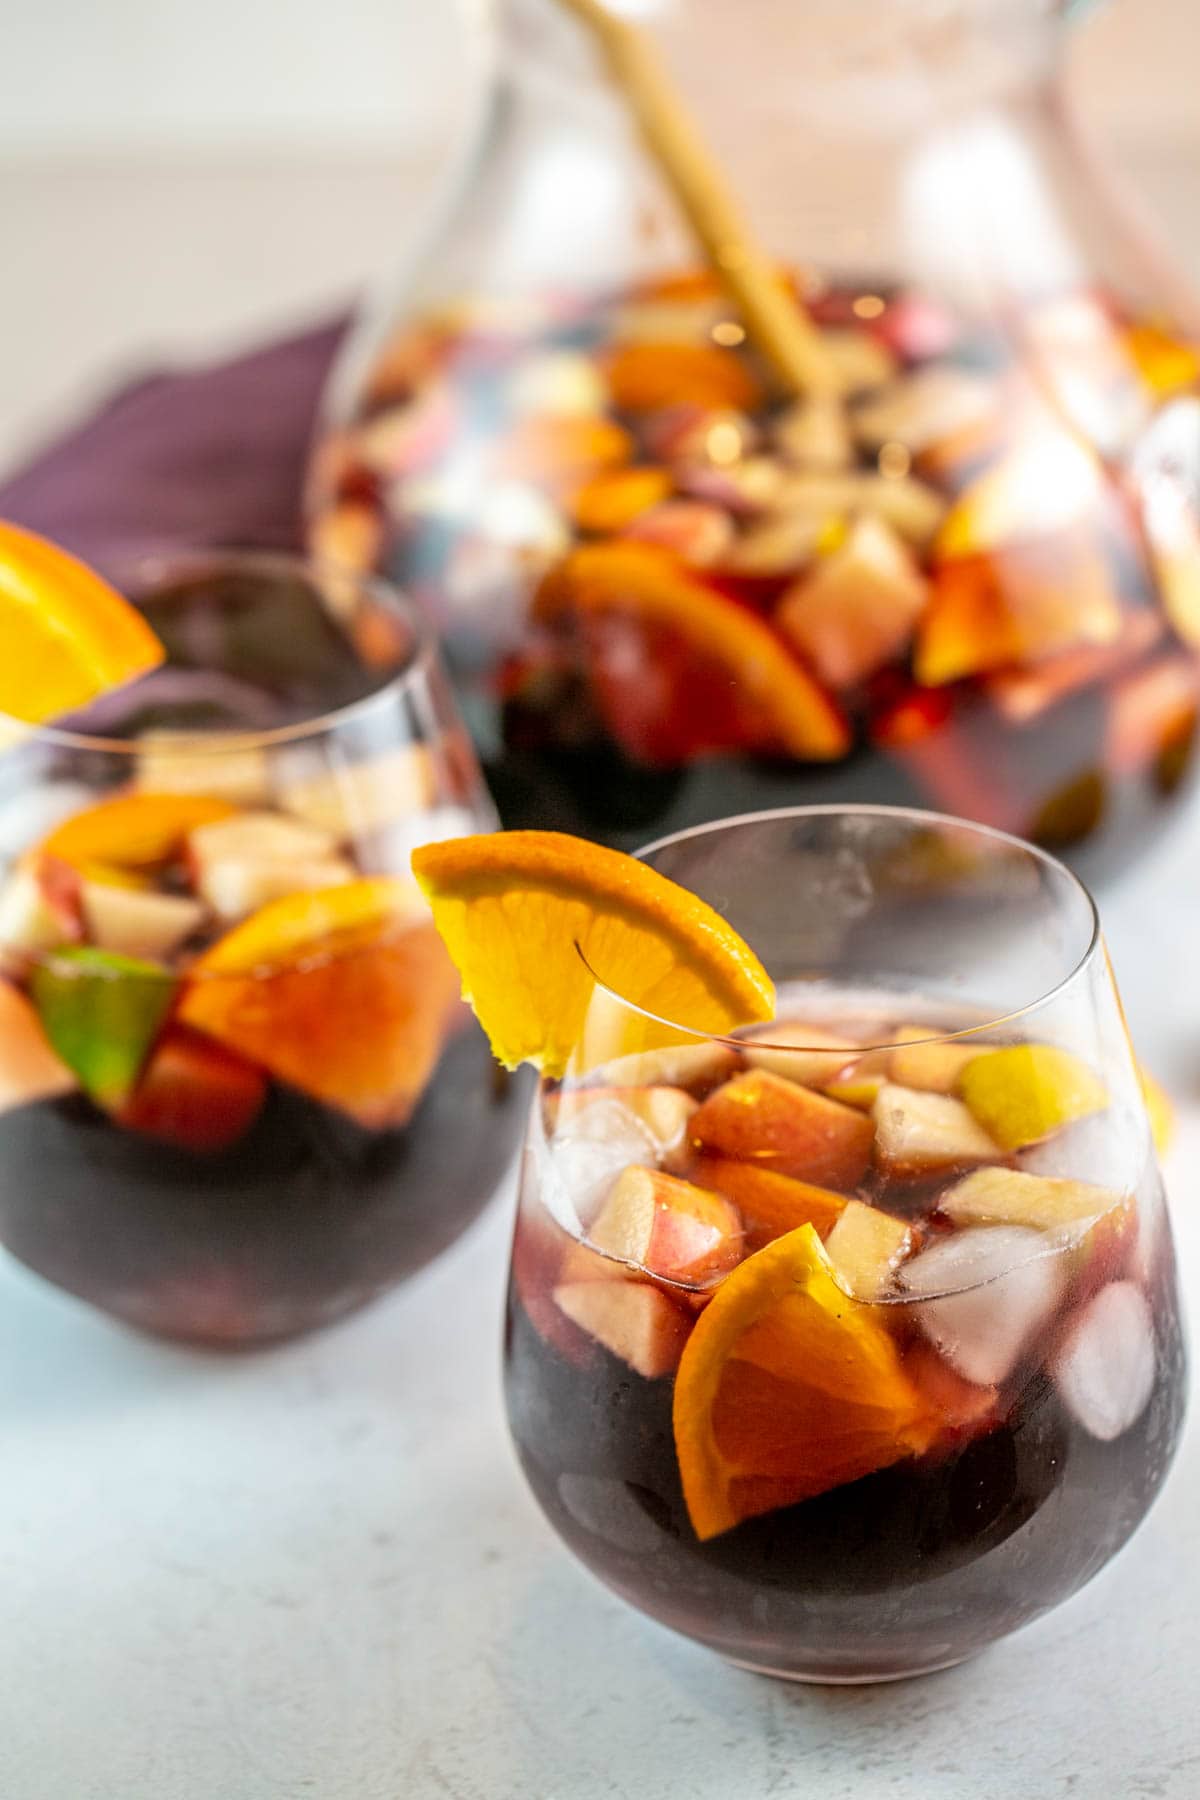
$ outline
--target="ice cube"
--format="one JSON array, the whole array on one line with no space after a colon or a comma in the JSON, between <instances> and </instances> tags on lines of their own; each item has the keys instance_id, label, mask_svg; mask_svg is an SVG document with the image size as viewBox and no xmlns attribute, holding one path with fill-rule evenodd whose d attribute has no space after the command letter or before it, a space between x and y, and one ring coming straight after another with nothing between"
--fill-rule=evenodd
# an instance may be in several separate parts
<instances>
[{"instance_id":1,"label":"ice cube","mask_svg":"<svg viewBox=\"0 0 1200 1800\"><path fill-rule=\"evenodd\" d=\"M616 1178L629 1166L654 1167L657 1161L656 1143L648 1127L622 1101L602 1099L571 1116L569 1125L548 1140L546 1198L552 1213L572 1233L590 1224Z\"/></svg>"},{"instance_id":2,"label":"ice cube","mask_svg":"<svg viewBox=\"0 0 1200 1800\"><path fill-rule=\"evenodd\" d=\"M64 782L43 786L32 783L0 798L0 860L8 861L48 835L56 825L92 804L97 795L81 784Z\"/></svg>"},{"instance_id":3,"label":"ice cube","mask_svg":"<svg viewBox=\"0 0 1200 1800\"><path fill-rule=\"evenodd\" d=\"M1065 1405L1085 1430L1102 1442L1112 1441L1130 1428L1145 1409L1152 1391L1156 1367L1151 1313L1142 1291L1131 1281L1118 1281L1105 1286L1073 1316L1051 1371Z\"/></svg>"},{"instance_id":4,"label":"ice cube","mask_svg":"<svg viewBox=\"0 0 1200 1800\"><path fill-rule=\"evenodd\" d=\"M1027 1228L997 1226L966 1229L936 1243L903 1266L897 1285L919 1303L913 1308L917 1321L947 1361L964 1378L981 1386L997 1385L1007 1377L1034 1336L1047 1321L1061 1297L1066 1274L1061 1256L1048 1252L1044 1234Z\"/></svg>"}]
</instances>

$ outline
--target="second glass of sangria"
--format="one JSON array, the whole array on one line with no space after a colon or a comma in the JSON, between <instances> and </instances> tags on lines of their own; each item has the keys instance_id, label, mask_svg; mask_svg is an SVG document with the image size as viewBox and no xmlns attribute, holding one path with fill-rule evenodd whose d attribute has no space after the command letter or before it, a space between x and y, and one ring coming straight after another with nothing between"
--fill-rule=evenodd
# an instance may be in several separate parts
<instances>
[{"instance_id":1,"label":"second glass of sangria","mask_svg":"<svg viewBox=\"0 0 1200 1800\"><path fill-rule=\"evenodd\" d=\"M0 757L0 1243L38 1274L131 1324L172 1337L230 1346L281 1338L318 1326L366 1302L444 1248L482 1208L515 1147L521 1110L513 1083L494 1066L408 869L413 846L462 830L489 830L495 818L424 624L393 590L284 558L217 554L143 568L126 586L166 652L162 666L51 726L9 728Z\"/></svg>"},{"instance_id":2,"label":"second glass of sangria","mask_svg":"<svg viewBox=\"0 0 1200 1800\"><path fill-rule=\"evenodd\" d=\"M1021 842L931 814L858 806L748 816L661 840L643 859L721 914L758 953L777 986L775 1021L719 1037L663 1028L588 951L595 987L562 1079L544 1080L532 1117L514 1247L506 1349L508 1414L524 1472L551 1525L594 1574L650 1616L751 1669L798 1679L848 1683L900 1677L956 1663L1070 1597L1120 1549L1154 1501L1179 1438L1186 1368L1173 1249L1135 1063L1090 896L1060 864Z\"/></svg>"}]
</instances>

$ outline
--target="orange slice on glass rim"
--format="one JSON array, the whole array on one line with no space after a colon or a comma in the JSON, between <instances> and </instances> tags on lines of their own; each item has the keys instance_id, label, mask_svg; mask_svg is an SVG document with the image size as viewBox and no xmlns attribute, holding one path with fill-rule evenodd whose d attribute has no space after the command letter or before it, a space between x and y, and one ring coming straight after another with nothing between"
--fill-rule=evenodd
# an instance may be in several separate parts
<instances>
[{"instance_id":1,"label":"orange slice on glass rim","mask_svg":"<svg viewBox=\"0 0 1200 1800\"><path fill-rule=\"evenodd\" d=\"M177 1010L178 1019L283 1080L374 1129L399 1126L408 1118L435 1068L457 995L456 976L412 881L376 876L313 892L298 893L268 904L213 945L193 966Z\"/></svg>"},{"instance_id":2,"label":"orange slice on glass rim","mask_svg":"<svg viewBox=\"0 0 1200 1800\"><path fill-rule=\"evenodd\" d=\"M511 1069L528 1060L549 1076L561 1075L580 1049L599 978L612 993L655 1018L645 1018L615 1005L611 1015L618 1041L601 1031L585 1061L603 1061L617 1054L678 1041L687 1035L653 1023L664 1019L700 1034L715 1035L774 1016L773 983L751 949L722 917L699 898L631 856L562 833L530 831L473 836L424 846L413 853L412 868L433 909L434 921L462 978L463 990L488 1035L498 1060Z\"/></svg>"},{"instance_id":3,"label":"orange slice on glass rim","mask_svg":"<svg viewBox=\"0 0 1200 1800\"><path fill-rule=\"evenodd\" d=\"M698 1538L710 1539L749 1518L803 1501L925 1451L933 1440L938 1421L905 1373L891 1337L871 1307L851 1300L837 1282L814 1226L807 1224L777 1239L745 1260L726 1277L699 1318L682 1354L674 1389L674 1436L687 1509Z\"/></svg>"},{"instance_id":4,"label":"orange slice on glass rim","mask_svg":"<svg viewBox=\"0 0 1200 1800\"><path fill-rule=\"evenodd\" d=\"M671 631L697 660L720 671L747 722L747 740L805 760L837 759L847 753L851 739L845 719L829 697L768 624L747 607L729 599L685 569L661 546L625 541L580 546L564 559L543 583L535 599L534 617L547 621L571 612L584 618L625 617L645 627Z\"/></svg>"},{"instance_id":5,"label":"orange slice on glass rim","mask_svg":"<svg viewBox=\"0 0 1200 1800\"><path fill-rule=\"evenodd\" d=\"M138 611L101 577L63 549L12 523L0 520L0 712L29 724L43 723L70 712L161 664L164 650Z\"/></svg>"}]
</instances>

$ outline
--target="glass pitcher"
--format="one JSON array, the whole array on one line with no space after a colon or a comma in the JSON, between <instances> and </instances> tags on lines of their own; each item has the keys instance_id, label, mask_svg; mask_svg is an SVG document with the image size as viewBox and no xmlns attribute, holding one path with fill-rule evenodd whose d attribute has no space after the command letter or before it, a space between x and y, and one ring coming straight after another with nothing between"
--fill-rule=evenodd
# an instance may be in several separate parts
<instances>
[{"instance_id":1,"label":"glass pitcher","mask_svg":"<svg viewBox=\"0 0 1200 1800\"><path fill-rule=\"evenodd\" d=\"M320 555L389 571L431 609L505 823L569 828L623 845L731 812L797 802L867 800L931 805L1037 839L1090 868L1128 860L1170 810L1193 761L1200 676L1200 318L1182 284L1103 180L1063 105L1063 7L1048 0L895 0L889 7L758 1L752 23L730 0L615 4L652 33L708 147L783 286L818 330L824 383L809 390L780 380L698 245L590 36L562 0L499 0L492 85L470 165L390 300L362 324L336 373L310 480L310 533Z\"/></svg>"}]
</instances>

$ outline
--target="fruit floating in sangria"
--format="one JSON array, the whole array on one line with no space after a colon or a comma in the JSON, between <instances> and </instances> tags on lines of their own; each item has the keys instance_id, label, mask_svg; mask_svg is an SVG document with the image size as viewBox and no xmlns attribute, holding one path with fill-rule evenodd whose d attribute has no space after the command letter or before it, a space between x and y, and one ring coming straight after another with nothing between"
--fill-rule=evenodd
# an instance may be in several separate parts
<instances>
[{"instance_id":1,"label":"fruit floating in sangria","mask_svg":"<svg viewBox=\"0 0 1200 1800\"><path fill-rule=\"evenodd\" d=\"M1 703L31 723L8 723L0 768L0 1241L34 1271L135 1326L171 1336L227 1345L283 1337L325 1322L373 1297L449 1243L485 1203L514 1146L518 1103L458 995L458 981L406 865L413 846L491 814L419 622L387 592L329 580L285 559L217 557L160 576L137 610L62 553L8 526L0 530L0 628L10 654Z\"/></svg>"},{"instance_id":2,"label":"fruit floating in sangria","mask_svg":"<svg viewBox=\"0 0 1200 1800\"><path fill-rule=\"evenodd\" d=\"M714 276L686 271L603 296L463 302L409 322L379 357L354 413L324 444L314 473L313 545L357 568L384 567L432 610L505 822L571 828L630 848L649 831L794 800L870 799L935 806L1072 851L1126 857L1181 784L1193 758L1200 673L1200 352L1149 318L1127 314L1098 290L1066 291L968 317L911 288L815 288L781 275L815 324L829 376L828 391L785 395Z\"/></svg>"}]
</instances>

